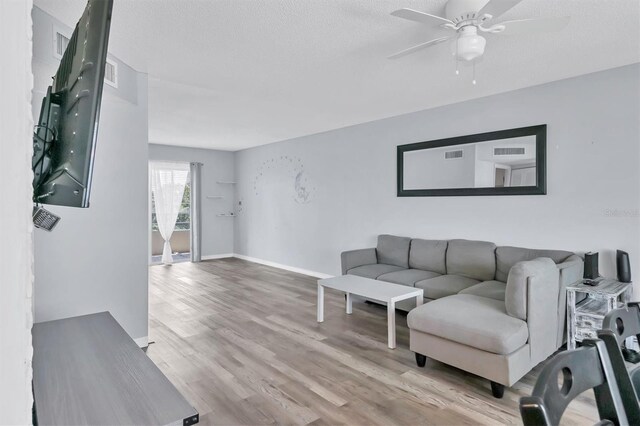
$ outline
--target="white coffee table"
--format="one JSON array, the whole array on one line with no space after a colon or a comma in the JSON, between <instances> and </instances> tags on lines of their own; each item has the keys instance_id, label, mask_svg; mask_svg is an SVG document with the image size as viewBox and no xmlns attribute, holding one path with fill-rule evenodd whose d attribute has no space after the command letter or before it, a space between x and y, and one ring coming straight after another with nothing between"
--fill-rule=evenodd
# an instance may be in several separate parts
<instances>
[{"instance_id":1,"label":"white coffee table","mask_svg":"<svg viewBox=\"0 0 640 426\"><path fill-rule=\"evenodd\" d=\"M396 348L395 303L407 299L415 298L418 306L423 304L423 290L417 288L375 280L353 275L345 275L331 278L318 280L317 322L324 322L324 288L330 288L346 292L346 314L352 314L352 295L362 296L368 299L375 301L383 302L387 304L388 327L388 347L392 349Z\"/></svg>"}]
</instances>

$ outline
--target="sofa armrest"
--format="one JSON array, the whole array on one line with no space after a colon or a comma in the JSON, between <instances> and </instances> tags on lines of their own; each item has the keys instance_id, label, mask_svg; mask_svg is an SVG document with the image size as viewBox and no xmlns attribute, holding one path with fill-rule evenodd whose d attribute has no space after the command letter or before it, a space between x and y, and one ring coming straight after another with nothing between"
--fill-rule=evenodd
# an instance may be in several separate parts
<instances>
[{"instance_id":1,"label":"sofa armrest","mask_svg":"<svg viewBox=\"0 0 640 426\"><path fill-rule=\"evenodd\" d=\"M342 252L341 255L341 260L342 274L346 275L348 270L356 267L371 264L377 264L377 256L375 248L367 248L365 249L360 249Z\"/></svg>"},{"instance_id":2,"label":"sofa armrest","mask_svg":"<svg viewBox=\"0 0 640 426\"><path fill-rule=\"evenodd\" d=\"M505 307L509 315L526 321L529 332L529 343L531 355L532 365L536 364L552 354L557 348L558 310L557 310L559 286L559 269L553 260L546 258L538 258L533 260L516 263L509 272L505 297Z\"/></svg>"}]
</instances>

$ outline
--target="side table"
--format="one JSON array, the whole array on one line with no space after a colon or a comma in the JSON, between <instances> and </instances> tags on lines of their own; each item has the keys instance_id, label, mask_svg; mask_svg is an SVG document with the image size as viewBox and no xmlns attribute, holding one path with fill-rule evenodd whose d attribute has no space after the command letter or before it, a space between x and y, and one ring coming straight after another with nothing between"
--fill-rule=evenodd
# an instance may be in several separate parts
<instances>
[{"instance_id":1,"label":"side table","mask_svg":"<svg viewBox=\"0 0 640 426\"><path fill-rule=\"evenodd\" d=\"M575 349L577 343L586 338L597 338L597 332L602 326L603 317L610 311L626 305L631 299L633 290L632 283L624 283L610 279L601 279L596 286L587 285L581 280L567 286L567 349ZM576 304L576 293L586 294L586 298Z\"/></svg>"}]
</instances>

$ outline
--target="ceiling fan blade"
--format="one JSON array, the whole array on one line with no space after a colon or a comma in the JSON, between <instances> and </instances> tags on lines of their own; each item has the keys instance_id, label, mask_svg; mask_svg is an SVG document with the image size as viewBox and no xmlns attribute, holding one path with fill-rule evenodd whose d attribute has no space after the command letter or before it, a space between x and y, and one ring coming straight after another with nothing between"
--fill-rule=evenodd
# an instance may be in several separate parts
<instances>
[{"instance_id":1,"label":"ceiling fan blade","mask_svg":"<svg viewBox=\"0 0 640 426\"><path fill-rule=\"evenodd\" d=\"M529 19L506 21L497 24L506 28L498 34L510 35L533 34L538 33L559 31L565 28L568 24L570 20L570 17L558 17L560 18Z\"/></svg>"},{"instance_id":2,"label":"ceiling fan blade","mask_svg":"<svg viewBox=\"0 0 640 426\"><path fill-rule=\"evenodd\" d=\"M500 16L521 2L523 0L491 0L478 12L477 16L479 17L485 14L489 14L494 19Z\"/></svg>"},{"instance_id":3,"label":"ceiling fan blade","mask_svg":"<svg viewBox=\"0 0 640 426\"><path fill-rule=\"evenodd\" d=\"M443 42L451 39L453 37L444 37L435 39L412 47L398 52L388 57L388 59L396 59L418 51L432 46Z\"/></svg>"},{"instance_id":4,"label":"ceiling fan blade","mask_svg":"<svg viewBox=\"0 0 640 426\"><path fill-rule=\"evenodd\" d=\"M436 24L440 25L448 23L449 25L454 23L448 19L438 16L406 8L393 11L391 15L401 18L417 22L429 24Z\"/></svg>"}]
</instances>

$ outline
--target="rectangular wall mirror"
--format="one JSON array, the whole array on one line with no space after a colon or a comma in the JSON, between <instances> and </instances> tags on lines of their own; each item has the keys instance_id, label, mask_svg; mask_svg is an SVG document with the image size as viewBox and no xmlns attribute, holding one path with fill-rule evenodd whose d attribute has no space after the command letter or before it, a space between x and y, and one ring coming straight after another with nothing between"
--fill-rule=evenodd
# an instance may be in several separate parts
<instances>
[{"instance_id":1,"label":"rectangular wall mirror","mask_svg":"<svg viewBox=\"0 0 640 426\"><path fill-rule=\"evenodd\" d=\"M403 145L397 147L398 196L454 196L487 195L539 195L546 194L546 125L533 126Z\"/></svg>"}]
</instances>

